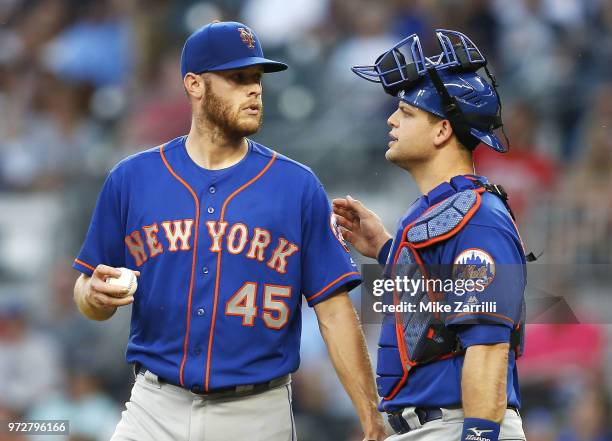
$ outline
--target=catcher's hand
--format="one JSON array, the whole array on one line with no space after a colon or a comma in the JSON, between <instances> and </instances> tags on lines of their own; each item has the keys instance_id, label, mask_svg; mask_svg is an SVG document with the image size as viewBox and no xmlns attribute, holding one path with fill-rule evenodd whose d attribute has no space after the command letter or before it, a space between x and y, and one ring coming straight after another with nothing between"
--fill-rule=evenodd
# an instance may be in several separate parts
<instances>
[{"instance_id":1,"label":"catcher's hand","mask_svg":"<svg viewBox=\"0 0 612 441\"><path fill-rule=\"evenodd\" d=\"M359 253L367 257L376 259L381 248L392 237L385 229L379 217L372 211L368 209L359 201L353 198L350 195L345 198L333 199L333 210L342 229L343 237L355 247Z\"/></svg>"}]
</instances>

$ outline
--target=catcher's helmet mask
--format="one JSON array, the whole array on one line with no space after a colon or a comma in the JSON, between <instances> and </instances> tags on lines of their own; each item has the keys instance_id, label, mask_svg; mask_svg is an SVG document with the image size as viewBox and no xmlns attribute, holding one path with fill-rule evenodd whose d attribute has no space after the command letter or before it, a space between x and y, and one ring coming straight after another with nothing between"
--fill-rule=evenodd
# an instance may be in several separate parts
<instances>
[{"instance_id":1,"label":"catcher's helmet mask","mask_svg":"<svg viewBox=\"0 0 612 441\"><path fill-rule=\"evenodd\" d=\"M465 35L457 31L437 29L436 34L442 53L431 57L424 56L419 37L415 34L408 36L377 58L374 65L366 66L353 66L352 71L360 77L372 82L381 83L386 93L399 97L410 103L405 97L409 91L429 88L433 87L441 101L439 106L425 106L425 110L449 120L459 141L465 146L472 150L482 141L497 151L504 152L508 151L509 141L503 129L501 114L501 101L498 93L496 80L487 67L487 60L473 42ZM451 95L448 90L449 81L443 81L448 79L455 83L460 79L466 95L475 94L470 82L476 78L481 78L475 73L483 67L489 79L494 97L488 96L490 105L493 98L496 110L493 114L486 111L470 112L462 109L456 95ZM493 132L501 126L506 142L506 147L499 141ZM459 96L464 105L474 104L474 98L471 103Z\"/></svg>"}]
</instances>

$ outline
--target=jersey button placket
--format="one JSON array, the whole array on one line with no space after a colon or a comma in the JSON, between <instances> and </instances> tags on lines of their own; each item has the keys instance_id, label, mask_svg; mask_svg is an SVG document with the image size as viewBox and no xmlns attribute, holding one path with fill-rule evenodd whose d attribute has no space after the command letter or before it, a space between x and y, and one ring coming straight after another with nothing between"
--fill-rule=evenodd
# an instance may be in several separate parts
<instances>
[{"instance_id":1,"label":"jersey button placket","mask_svg":"<svg viewBox=\"0 0 612 441\"><path fill-rule=\"evenodd\" d=\"M211 184L208 188L208 192L210 195L214 195L216 192L216 188L214 184ZM211 205L210 204L207 208L207 212L208 214L212 214L215 212L215 208Z\"/></svg>"},{"instance_id":2,"label":"jersey button placket","mask_svg":"<svg viewBox=\"0 0 612 441\"><path fill-rule=\"evenodd\" d=\"M202 272L205 278L210 272L210 267L206 265L202 267ZM213 184L208 187L208 193L212 194L211 195L216 193L216 188ZM211 205L209 205L206 210L208 214L212 214L211 215L215 212L215 208ZM203 201L207 198L204 196Z\"/></svg>"},{"instance_id":3,"label":"jersey button placket","mask_svg":"<svg viewBox=\"0 0 612 441\"><path fill-rule=\"evenodd\" d=\"M207 264L202 267L202 272L205 278L210 272L210 268ZM211 205L209 205L206 210L208 214L212 215L215 211L215 208ZM214 185L210 185L208 189L208 193L213 194L217 193L216 192L216 188ZM205 198L202 199L205 200Z\"/></svg>"},{"instance_id":4,"label":"jersey button placket","mask_svg":"<svg viewBox=\"0 0 612 441\"><path fill-rule=\"evenodd\" d=\"M208 220L212 220L215 212L214 202L214 196L217 190L214 185L209 185L203 193L201 193L201 203L206 211ZM206 285L205 292L210 288L210 281L206 282L206 281L211 275L211 262L205 261L201 268L201 272L204 284ZM207 316L205 306L200 306L195 309L195 317L201 319ZM200 357L204 353L201 346L193 346L192 353L194 357ZM195 392L201 392L200 386L194 386ZM214 265L212 267L214 270ZM208 260L207 256L206 260Z\"/></svg>"}]
</instances>

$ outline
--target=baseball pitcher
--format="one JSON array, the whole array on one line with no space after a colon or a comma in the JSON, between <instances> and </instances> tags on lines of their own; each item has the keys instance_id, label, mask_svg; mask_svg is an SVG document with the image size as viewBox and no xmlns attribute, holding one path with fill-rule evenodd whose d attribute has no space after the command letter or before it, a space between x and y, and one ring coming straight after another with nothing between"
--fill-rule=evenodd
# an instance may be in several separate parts
<instances>
[{"instance_id":1,"label":"baseball pitcher","mask_svg":"<svg viewBox=\"0 0 612 441\"><path fill-rule=\"evenodd\" d=\"M383 423L376 407L376 390L363 335L347 292L361 283L360 275L340 234L323 186L310 169L246 137L257 132L263 119L261 74L285 70L287 65L264 58L259 39L246 25L234 22L214 22L196 31L186 40L181 57L182 81L193 111L190 133L125 159L111 170L101 191L84 244L73 266L82 273L75 285L75 300L82 313L93 320L108 320L119 306L133 305L126 359L135 366L136 382L112 441L186 440L195 441L247 440L284 441L296 439L291 403L290 375L299 365L302 298L314 309L334 366L357 411L367 439L384 439ZM118 276L123 266L137 271L139 285L135 293L107 281Z\"/></svg>"}]
</instances>

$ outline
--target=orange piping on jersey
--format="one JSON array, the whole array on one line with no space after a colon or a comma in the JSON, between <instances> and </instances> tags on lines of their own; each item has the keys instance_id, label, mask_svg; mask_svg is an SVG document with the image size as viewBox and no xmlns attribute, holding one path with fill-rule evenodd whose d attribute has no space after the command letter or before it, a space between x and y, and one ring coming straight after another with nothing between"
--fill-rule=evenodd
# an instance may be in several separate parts
<instances>
[{"instance_id":1,"label":"orange piping on jersey","mask_svg":"<svg viewBox=\"0 0 612 441\"><path fill-rule=\"evenodd\" d=\"M95 271L95 268L92 266L76 258L74 262L83 266L93 271Z\"/></svg>"},{"instance_id":2,"label":"orange piping on jersey","mask_svg":"<svg viewBox=\"0 0 612 441\"><path fill-rule=\"evenodd\" d=\"M330 287L341 280L348 277L352 275L360 275L360 273L355 271L351 272L349 272L339 277L327 285L315 294L311 296L306 298L307 301L310 301L316 298L324 293Z\"/></svg>"},{"instance_id":3,"label":"orange piping on jersey","mask_svg":"<svg viewBox=\"0 0 612 441\"><path fill-rule=\"evenodd\" d=\"M209 336L205 380L205 391L209 391L210 366L211 354L216 317L220 275L222 248L222 246L218 252L214 299L211 328ZM223 204L220 216L219 222L224 222L225 211L230 200L265 174L277 158L277 154L275 152L267 165L253 178L230 194Z\"/></svg>"},{"instance_id":4,"label":"orange piping on jersey","mask_svg":"<svg viewBox=\"0 0 612 441\"><path fill-rule=\"evenodd\" d=\"M188 306L186 327L184 341L184 353L180 368L180 382L181 386L184 386L184 381L183 374L186 361L188 345L188 339L190 326L191 308L193 288L194 284L197 249L199 228L200 208L198 197L194 191L181 177L176 174L167 161L163 152L164 145L160 149L160 153L163 163L174 177L184 186L185 186L192 196L194 200L196 208L195 223L195 228L192 263L189 289L188 300Z\"/></svg>"}]
</instances>

